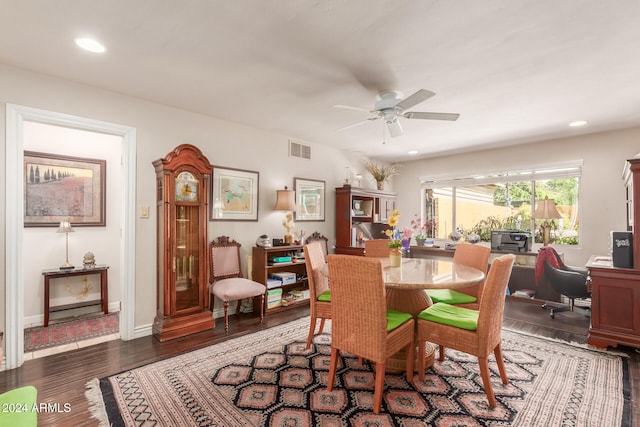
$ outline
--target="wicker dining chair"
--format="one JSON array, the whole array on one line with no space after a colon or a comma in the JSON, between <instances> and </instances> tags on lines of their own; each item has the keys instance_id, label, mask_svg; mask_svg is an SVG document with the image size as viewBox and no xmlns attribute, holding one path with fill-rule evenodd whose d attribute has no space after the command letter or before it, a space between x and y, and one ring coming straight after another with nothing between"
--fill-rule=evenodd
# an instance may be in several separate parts
<instances>
[{"instance_id":1,"label":"wicker dining chair","mask_svg":"<svg viewBox=\"0 0 640 427\"><path fill-rule=\"evenodd\" d=\"M440 302L457 305L465 308L478 309L479 307L485 281L483 281L476 285L462 288L457 290L449 289L432 289L426 291L434 303ZM489 259L491 252L491 247L473 244L460 244L456 246L453 258L453 263L469 266L477 269L487 274Z\"/></svg>"},{"instance_id":2,"label":"wicker dining chair","mask_svg":"<svg viewBox=\"0 0 640 427\"><path fill-rule=\"evenodd\" d=\"M495 407L497 403L491 383L488 361L489 354L494 353L501 379L503 384L508 384L501 348L501 333L505 299L505 293L516 255L508 254L493 260L489 271L479 309L475 310L443 303L436 303L418 314L417 318L418 364L419 379L423 381L425 373L425 350L426 342L437 344L441 346L440 361L444 360L444 347L450 348L476 356L478 360L483 385L490 407Z\"/></svg>"},{"instance_id":3,"label":"wicker dining chair","mask_svg":"<svg viewBox=\"0 0 640 427\"><path fill-rule=\"evenodd\" d=\"M387 239L372 239L365 241L365 256L370 257L381 258L388 257L390 250L388 246L389 240Z\"/></svg>"},{"instance_id":4,"label":"wicker dining chair","mask_svg":"<svg viewBox=\"0 0 640 427\"><path fill-rule=\"evenodd\" d=\"M331 319L331 298L328 278L326 274L321 272L325 265L325 256L323 252L323 243L319 241L314 241L305 245L303 249L304 251L308 282L310 294L310 327L307 341L306 348L310 348L315 331L317 320L320 319L319 334L323 332L324 325L326 319Z\"/></svg>"},{"instance_id":5,"label":"wicker dining chair","mask_svg":"<svg viewBox=\"0 0 640 427\"><path fill-rule=\"evenodd\" d=\"M413 384L413 376L415 349L414 342L414 319L410 314L386 309L386 299L381 260L349 255L340 255L332 254L327 257L331 288L332 324L331 354L327 387L329 391L333 391L339 354L342 351L366 360L375 365L374 413L379 414L381 407L387 358L406 348L406 381Z\"/></svg>"},{"instance_id":6,"label":"wicker dining chair","mask_svg":"<svg viewBox=\"0 0 640 427\"><path fill-rule=\"evenodd\" d=\"M221 236L209 243L209 291L210 295L209 308L213 311L215 297L223 301L225 334L228 332L228 309L229 301L237 301L236 314L240 315L241 301L247 298L260 297L260 323L264 318L264 300L266 289L265 285L255 281L243 278L240 259L240 244L226 236Z\"/></svg>"}]
</instances>

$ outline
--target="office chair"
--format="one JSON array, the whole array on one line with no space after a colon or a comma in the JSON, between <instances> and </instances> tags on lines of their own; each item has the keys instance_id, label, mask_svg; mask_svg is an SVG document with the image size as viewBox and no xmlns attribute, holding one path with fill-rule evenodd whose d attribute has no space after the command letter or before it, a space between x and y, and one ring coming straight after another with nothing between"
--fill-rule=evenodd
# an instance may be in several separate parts
<instances>
[{"instance_id":1,"label":"office chair","mask_svg":"<svg viewBox=\"0 0 640 427\"><path fill-rule=\"evenodd\" d=\"M590 293L586 282L588 273L587 269L583 268L567 266L560 258L557 253L553 248L548 247L541 249L536 262L536 269L542 268L545 277L554 290L569 299L569 304L558 307L555 307L550 310L550 317L554 319L556 313L567 311L574 311L575 303L575 299L584 299L590 297ZM541 307L545 310L548 305L546 302ZM586 308L587 312L584 314L588 315L589 308Z\"/></svg>"}]
</instances>

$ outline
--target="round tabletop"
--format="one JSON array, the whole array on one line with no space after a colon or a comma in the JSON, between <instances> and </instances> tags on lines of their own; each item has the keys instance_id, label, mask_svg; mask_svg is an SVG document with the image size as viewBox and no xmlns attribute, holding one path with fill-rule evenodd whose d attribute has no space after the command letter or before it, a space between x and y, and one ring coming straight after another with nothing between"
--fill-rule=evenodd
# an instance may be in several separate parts
<instances>
[{"instance_id":1,"label":"round tabletop","mask_svg":"<svg viewBox=\"0 0 640 427\"><path fill-rule=\"evenodd\" d=\"M432 259L403 258L400 267L390 267L388 258L382 259L384 281L386 289L412 290L427 289L451 289L464 287L474 285L485 279L485 274L481 271L472 267L453 263L452 261Z\"/></svg>"}]
</instances>

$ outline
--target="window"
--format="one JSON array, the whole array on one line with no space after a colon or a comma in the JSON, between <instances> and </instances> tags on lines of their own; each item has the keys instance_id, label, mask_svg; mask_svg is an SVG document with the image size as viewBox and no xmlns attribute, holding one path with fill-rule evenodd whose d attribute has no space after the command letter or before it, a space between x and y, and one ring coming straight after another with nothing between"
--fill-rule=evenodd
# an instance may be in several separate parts
<instances>
[{"instance_id":1,"label":"window","mask_svg":"<svg viewBox=\"0 0 640 427\"><path fill-rule=\"evenodd\" d=\"M551 226L551 241L556 244L566 244L577 245L579 241L579 184L582 161L572 162L523 170L500 172L490 172L480 175L464 177L423 178L421 187L424 195L425 209L425 220L434 224L432 237L447 238L453 230L459 230L463 235L478 234L482 241L490 241L492 229L514 229L531 232L535 242L542 243L542 231L541 226L545 219L532 219L537 202L547 197L554 200L561 219L546 219Z\"/></svg>"}]
</instances>

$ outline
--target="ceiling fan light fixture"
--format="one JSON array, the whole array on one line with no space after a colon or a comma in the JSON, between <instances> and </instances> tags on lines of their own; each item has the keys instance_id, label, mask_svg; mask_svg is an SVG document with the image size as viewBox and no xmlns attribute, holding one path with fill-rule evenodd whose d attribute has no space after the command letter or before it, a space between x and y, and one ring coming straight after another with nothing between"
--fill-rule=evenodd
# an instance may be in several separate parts
<instances>
[{"instance_id":1,"label":"ceiling fan light fixture","mask_svg":"<svg viewBox=\"0 0 640 427\"><path fill-rule=\"evenodd\" d=\"M400 123L398 119L396 118L392 119L394 120L388 120L386 121L388 129L389 129L389 134L393 137L397 137L401 135L402 135L403 131Z\"/></svg>"}]
</instances>

